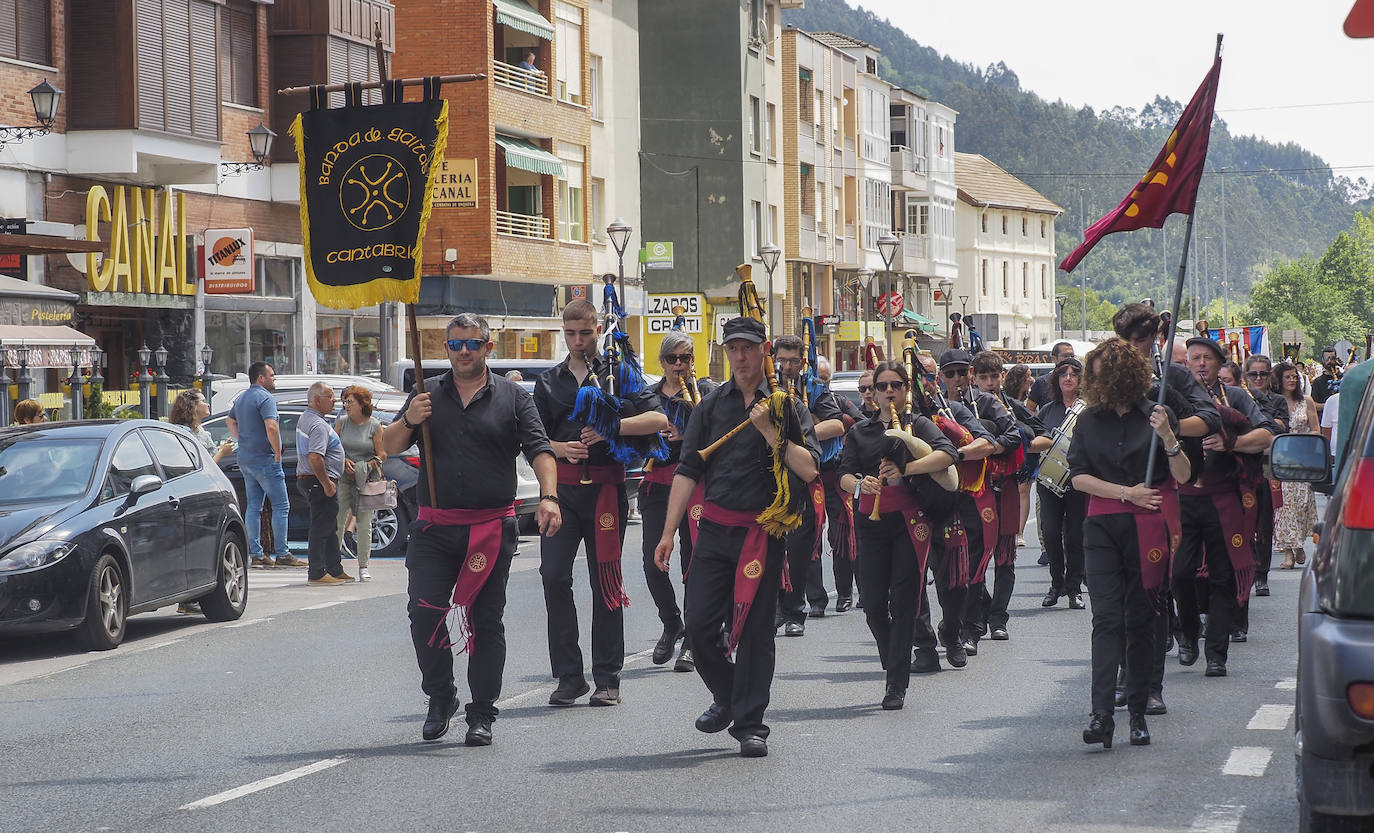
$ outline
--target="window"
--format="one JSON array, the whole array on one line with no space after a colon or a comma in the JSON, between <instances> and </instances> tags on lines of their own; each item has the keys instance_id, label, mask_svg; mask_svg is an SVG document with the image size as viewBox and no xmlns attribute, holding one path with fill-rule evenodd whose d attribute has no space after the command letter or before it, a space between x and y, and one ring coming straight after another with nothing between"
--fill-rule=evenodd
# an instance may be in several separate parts
<instances>
[{"instance_id":1,"label":"window","mask_svg":"<svg viewBox=\"0 0 1374 833\"><path fill-rule=\"evenodd\" d=\"M764 38L763 33L765 29L764 10L765 0L750 0L749 5L750 21L749 42L751 46L757 46Z\"/></svg>"},{"instance_id":2,"label":"window","mask_svg":"<svg viewBox=\"0 0 1374 833\"><path fill-rule=\"evenodd\" d=\"M1029 268L1028 263L1023 262L1021 272L1022 282L1023 298L1028 299L1029 297L1029 281L1028 277L1029 273Z\"/></svg>"},{"instance_id":3,"label":"window","mask_svg":"<svg viewBox=\"0 0 1374 833\"><path fill-rule=\"evenodd\" d=\"M258 257L257 262L258 279L255 295L270 297L295 298L295 279L297 263L296 259L267 257Z\"/></svg>"},{"instance_id":4,"label":"window","mask_svg":"<svg viewBox=\"0 0 1374 833\"><path fill-rule=\"evenodd\" d=\"M768 208L768 241L774 241L778 240L777 229L777 206L770 204Z\"/></svg>"},{"instance_id":5,"label":"window","mask_svg":"<svg viewBox=\"0 0 1374 833\"><path fill-rule=\"evenodd\" d=\"M258 106L257 83L257 6L242 0L234 0L230 4L219 8L219 58L220 96L223 101L250 107Z\"/></svg>"},{"instance_id":6,"label":"window","mask_svg":"<svg viewBox=\"0 0 1374 833\"><path fill-rule=\"evenodd\" d=\"M929 234L929 222L930 216L929 209L929 205L924 203L917 206L918 210L916 232L923 237Z\"/></svg>"},{"instance_id":7,"label":"window","mask_svg":"<svg viewBox=\"0 0 1374 833\"><path fill-rule=\"evenodd\" d=\"M1023 237L1028 236L1028 218L1022 215L1021 220L1021 233Z\"/></svg>"},{"instance_id":8,"label":"window","mask_svg":"<svg viewBox=\"0 0 1374 833\"><path fill-rule=\"evenodd\" d=\"M562 101L577 104L584 104L582 84L583 59L582 46L582 10L561 1L556 2L556 35L555 46L556 58L557 96Z\"/></svg>"},{"instance_id":9,"label":"window","mask_svg":"<svg viewBox=\"0 0 1374 833\"><path fill-rule=\"evenodd\" d=\"M765 243L764 236L762 205L760 201L751 201L751 210L752 237L754 242L754 248L755 256L760 251Z\"/></svg>"},{"instance_id":10,"label":"window","mask_svg":"<svg viewBox=\"0 0 1374 833\"><path fill-rule=\"evenodd\" d=\"M162 0L135 0L137 100L138 128L215 140L220 139L217 34L217 5L209 0L182 0L178 3L166 3ZM14 4L9 2L0 2L0 8Z\"/></svg>"},{"instance_id":11,"label":"window","mask_svg":"<svg viewBox=\"0 0 1374 833\"><path fill-rule=\"evenodd\" d=\"M1001 218L1001 228L1003 236L1008 234L1008 216L1004 214Z\"/></svg>"},{"instance_id":12,"label":"window","mask_svg":"<svg viewBox=\"0 0 1374 833\"><path fill-rule=\"evenodd\" d=\"M986 258L981 260L981 295L985 297L989 296L989 277L988 273L989 269L989 262Z\"/></svg>"},{"instance_id":13,"label":"window","mask_svg":"<svg viewBox=\"0 0 1374 833\"><path fill-rule=\"evenodd\" d=\"M877 69L876 58L868 55L865 59L865 70L867 74L873 75L877 75Z\"/></svg>"},{"instance_id":14,"label":"window","mask_svg":"<svg viewBox=\"0 0 1374 833\"><path fill-rule=\"evenodd\" d=\"M580 145L559 141L556 144L556 152L562 162L563 176L558 179L558 239L571 242L585 242L585 217L583 164L585 160L585 151Z\"/></svg>"},{"instance_id":15,"label":"window","mask_svg":"<svg viewBox=\"0 0 1374 833\"><path fill-rule=\"evenodd\" d=\"M1043 217L1040 221L1040 236L1043 240L1047 235L1047 222Z\"/></svg>"},{"instance_id":16,"label":"window","mask_svg":"<svg viewBox=\"0 0 1374 833\"><path fill-rule=\"evenodd\" d=\"M938 126L936 131L937 145L937 154L940 158L944 158L946 155L946 142L945 138L946 130L945 126Z\"/></svg>"},{"instance_id":17,"label":"window","mask_svg":"<svg viewBox=\"0 0 1374 833\"><path fill-rule=\"evenodd\" d=\"M52 65L50 24L51 16L50 0L0 0L0 57L12 58L37 64Z\"/></svg>"},{"instance_id":18,"label":"window","mask_svg":"<svg viewBox=\"0 0 1374 833\"><path fill-rule=\"evenodd\" d=\"M1048 300L1049 296L1048 288L1047 271L1046 265L1042 263L1040 266L1040 283L1042 300Z\"/></svg>"},{"instance_id":19,"label":"window","mask_svg":"<svg viewBox=\"0 0 1374 833\"><path fill-rule=\"evenodd\" d=\"M984 211L980 216L981 232L986 233L988 230L987 214Z\"/></svg>"},{"instance_id":20,"label":"window","mask_svg":"<svg viewBox=\"0 0 1374 833\"><path fill-rule=\"evenodd\" d=\"M824 109L824 92L818 89L814 91L814 104L812 121L815 126L815 140L820 143L825 143L825 136L822 128Z\"/></svg>"},{"instance_id":21,"label":"window","mask_svg":"<svg viewBox=\"0 0 1374 833\"><path fill-rule=\"evenodd\" d=\"M776 106L769 102L766 109L767 118L765 123L766 141L767 151L769 159L776 159L778 155L777 148L776 111Z\"/></svg>"},{"instance_id":22,"label":"window","mask_svg":"<svg viewBox=\"0 0 1374 833\"><path fill-rule=\"evenodd\" d=\"M543 212L542 203L542 191L539 185L509 185L507 189L507 208L509 212L526 216L542 216Z\"/></svg>"},{"instance_id":23,"label":"window","mask_svg":"<svg viewBox=\"0 0 1374 833\"><path fill-rule=\"evenodd\" d=\"M592 226L591 231L591 239L596 242L601 243L605 242L603 230L606 226L604 203L605 197L605 183L603 179L593 178L590 185L591 219Z\"/></svg>"},{"instance_id":24,"label":"window","mask_svg":"<svg viewBox=\"0 0 1374 833\"><path fill-rule=\"evenodd\" d=\"M750 149L753 154L758 155L762 150L762 130L760 120L760 101L758 97L750 95L749 104L750 108L749 115L749 129Z\"/></svg>"},{"instance_id":25,"label":"window","mask_svg":"<svg viewBox=\"0 0 1374 833\"><path fill-rule=\"evenodd\" d=\"M816 189L813 168L805 162L799 165L800 182L799 193L801 214L814 217L819 207L816 203L815 198Z\"/></svg>"},{"instance_id":26,"label":"window","mask_svg":"<svg viewBox=\"0 0 1374 833\"><path fill-rule=\"evenodd\" d=\"M152 448L155 456L167 480L173 479L195 471L196 465L193 459L174 435L165 430L150 429L141 432Z\"/></svg>"},{"instance_id":27,"label":"window","mask_svg":"<svg viewBox=\"0 0 1374 833\"><path fill-rule=\"evenodd\" d=\"M123 439L112 456L109 473L101 492L101 500L108 500L129 494L135 478L145 475L157 475L157 469L144 443L134 434Z\"/></svg>"},{"instance_id":28,"label":"window","mask_svg":"<svg viewBox=\"0 0 1374 833\"><path fill-rule=\"evenodd\" d=\"M1002 269L1002 297L1009 298L1009 264L1006 260L1001 263Z\"/></svg>"},{"instance_id":29,"label":"window","mask_svg":"<svg viewBox=\"0 0 1374 833\"><path fill-rule=\"evenodd\" d=\"M339 37L330 37L328 44L328 83L333 84L374 81L379 79L374 46L352 42ZM381 90L362 90L362 102L367 105L381 104L382 99ZM340 107L344 106L344 92L329 93L329 107Z\"/></svg>"},{"instance_id":30,"label":"window","mask_svg":"<svg viewBox=\"0 0 1374 833\"><path fill-rule=\"evenodd\" d=\"M591 118L598 120L603 120L602 94L603 58L598 55L590 55L589 60L589 107Z\"/></svg>"},{"instance_id":31,"label":"window","mask_svg":"<svg viewBox=\"0 0 1374 833\"><path fill-rule=\"evenodd\" d=\"M832 232L837 237L842 237L844 232L843 213L843 193L841 187L835 187L833 194L833 225Z\"/></svg>"}]
</instances>

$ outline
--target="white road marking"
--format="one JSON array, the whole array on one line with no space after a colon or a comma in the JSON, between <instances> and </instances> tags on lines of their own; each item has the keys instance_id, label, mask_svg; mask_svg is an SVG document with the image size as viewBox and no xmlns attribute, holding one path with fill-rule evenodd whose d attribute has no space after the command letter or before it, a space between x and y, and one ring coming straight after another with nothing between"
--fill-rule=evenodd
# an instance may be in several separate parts
<instances>
[{"instance_id":1,"label":"white road marking","mask_svg":"<svg viewBox=\"0 0 1374 833\"><path fill-rule=\"evenodd\" d=\"M253 625L272 621L274 617L264 617L262 618L246 620L223 626L227 629L247 627Z\"/></svg>"},{"instance_id":2,"label":"white road marking","mask_svg":"<svg viewBox=\"0 0 1374 833\"><path fill-rule=\"evenodd\" d=\"M1261 747L1235 747L1231 752L1222 769L1222 774L1256 777L1263 776L1273 753L1272 749Z\"/></svg>"},{"instance_id":3,"label":"white road marking","mask_svg":"<svg viewBox=\"0 0 1374 833\"><path fill-rule=\"evenodd\" d=\"M1189 833L1234 833L1238 830L1245 807L1234 805L1205 805L1202 813L1195 819Z\"/></svg>"},{"instance_id":4,"label":"white road marking","mask_svg":"<svg viewBox=\"0 0 1374 833\"><path fill-rule=\"evenodd\" d=\"M1294 710L1292 704L1286 705L1267 704L1260 706L1247 725L1247 729L1254 730L1282 730L1286 728L1289 718Z\"/></svg>"},{"instance_id":5,"label":"white road marking","mask_svg":"<svg viewBox=\"0 0 1374 833\"><path fill-rule=\"evenodd\" d=\"M179 637L177 638L163 641L144 646L140 646L131 650L124 651L123 656L150 651L175 644L183 640Z\"/></svg>"},{"instance_id":6,"label":"white road marking","mask_svg":"<svg viewBox=\"0 0 1374 833\"><path fill-rule=\"evenodd\" d=\"M1296 678L1287 678L1278 681L1275 685L1275 689L1286 690L1296 690L1297 686L1297 682Z\"/></svg>"},{"instance_id":7,"label":"white road marking","mask_svg":"<svg viewBox=\"0 0 1374 833\"><path fill-rule=\"evenodd\" d=\"M344 598L308 606L300 608L300 610L318 610L346 603L352 601L356 601L356 599Z\"/></svg>"},{"instance_id":8,"label":"white road marking","mask_svg":"<svg viewBox=\"0 0 1374 833\"><path fill-rule=\"evenodd\" d=\"M178 809L185 810L198 810L225 803L247 795L267 789L344 763L348 757L336 757L315 762L293 770L256 781L183 805Z\"/></svg>"}]
</instances>

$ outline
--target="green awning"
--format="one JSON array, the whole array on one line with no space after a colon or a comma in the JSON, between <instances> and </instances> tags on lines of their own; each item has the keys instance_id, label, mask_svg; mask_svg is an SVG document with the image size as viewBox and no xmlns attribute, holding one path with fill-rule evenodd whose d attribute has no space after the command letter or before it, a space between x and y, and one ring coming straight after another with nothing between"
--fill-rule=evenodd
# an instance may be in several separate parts
<instances>
[{"instance_id":1,"label":"green awning","mask_svg":"<svg viewBox=\"0 0 1374 833\"><path fill-rule=\"evenodd\" d=\"M561 177L564 172L562 161L547 151L525 140L499 135L495 137L496 142L505 152L506 162L509 166L539 174Z\"/></svg>"},{"instance_id":2,"label":"green awning","mask_svg":"<svg viewBox=\"0 0 1374 833\"><path fill-rule=\"evenodd\" d=\"M812 81L812 72L810 69L804 68L799 68L799 76L800 80L808 82Z\"/></svg>"},{"instance_id":3,"label":"green awning","mask_svg":"<svg viewBox=\"0 0 1374 833\"><path fill-rule=\"evenodd\" d=\"M551 41L555 38L555 27L524 0L494 0L497 24L509 26L514 29Z\"/></svg>"},{"instance_id":4,"label":"green awning","mask_svg":"<svg viewBox=\"0 0 1374 833\"><path fill-rule=\"evenodd\" d=\"M921 329L934 332L937 328L937 325L935 321L924 316L910 309L904 309L901 317L901 321L906 324L913 324Z\"/></svg>"}]
</instances>

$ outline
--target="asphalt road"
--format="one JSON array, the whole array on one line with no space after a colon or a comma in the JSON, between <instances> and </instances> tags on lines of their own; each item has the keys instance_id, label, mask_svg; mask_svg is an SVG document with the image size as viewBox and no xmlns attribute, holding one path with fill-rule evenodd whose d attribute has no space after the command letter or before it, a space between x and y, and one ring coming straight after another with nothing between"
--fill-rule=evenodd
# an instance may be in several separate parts
<instances>
[{"instance_id":1,"label":"asphalt road","mask_svg":"<svg viewBox=\"0 0 1374 833\"><path fill-rule=\"evenodd\" d=\"M1149 718L1154 745L1130 748L1122 710L1112 751L1083 745L1079 736L1088 716L1088 612L1039 608L1049 579L1034 547L1022 549L1008 643L984 642L966 669L913 677L905 711L880 711L883 677L861 610L810 621L804 638L779 638L778 670L772 691L770 757L742 760L729 734L702 735L691 724L710 699L697 676L651 665L648 656L660 628L635 558L627 558L627 659L620 707L552 709L537 539L523 539L510 581L506 623L511 647L493 747L464 748L460 723L440 745L418 742L426 707L407 634L403 563L373 561L373 583L307 588L303 570L252 571L248 612L240 622L222 626L164 611L132 618L127 642L113 653L83 653L64 637L0 641L0 832L29 831L681 831L888 830L919 831L1296 831L1291 725L1297 571L1272 573L1273 596L1253 601L1249 643L1232 646L1229 678L1205 679L1202 662L1185 670L1171 657L1165 681L1169 715ZM626 553L639 551L639 526L630 527ZM584 585L577 594L583 612L590 597Z\"/></svg>"}]
</instances>

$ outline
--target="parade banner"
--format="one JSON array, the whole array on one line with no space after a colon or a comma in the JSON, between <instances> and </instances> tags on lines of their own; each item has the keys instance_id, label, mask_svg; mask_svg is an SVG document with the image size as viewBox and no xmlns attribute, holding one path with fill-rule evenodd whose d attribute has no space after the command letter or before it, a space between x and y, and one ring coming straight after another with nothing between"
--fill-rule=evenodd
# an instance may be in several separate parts
<instances>
[{"instance_id":1,"label":"parade banner","mask_svg":"<svg viewBox=\"0 0 1374 833\"><path fill-rule=\"evenodd\" d=\"M1240 345L1242 357L1234 360L1241 362L1250 355L1255 354L1271 356L1268 327L1259 325L1225 328L1209 328L1208 337L1222 345L1224 350L1230 351L1232 343Z\"/></svg>"},{"instance_id":2,"label":"parade banner","mask_svg":"<svg viewBox=\"0 0 1374 833\"><path fill-rule=\"evenodd\" d=\"M422 259L422 246L430 214L435 175L442 160L448 133L448 102L436 97L417 102L402 102L328 109L320 107L299 114L291 127L301 171L300 211L307 277L316 300L331 308L352 309L388 301L415 303L418 299ZM321 105L325 96L312 90L312 100Z\"/></svg>"},{"instance_id":3,"label":"parade banner","mask_svg":"<svg viewBox=\"0 0 1374 833\"><path fill-rule=\"evenodd\" d=\"M1207 154L1221 63L1219 49L1214 64L1184 111L1152 165L1134 189L1117 207L1086 230L1083 243L1061 262L1060 268L1069 273L1102 238L1111 233L1147 228L1161 228L1171 213L1192 214Z\"/></svg>"}]
</instances>

